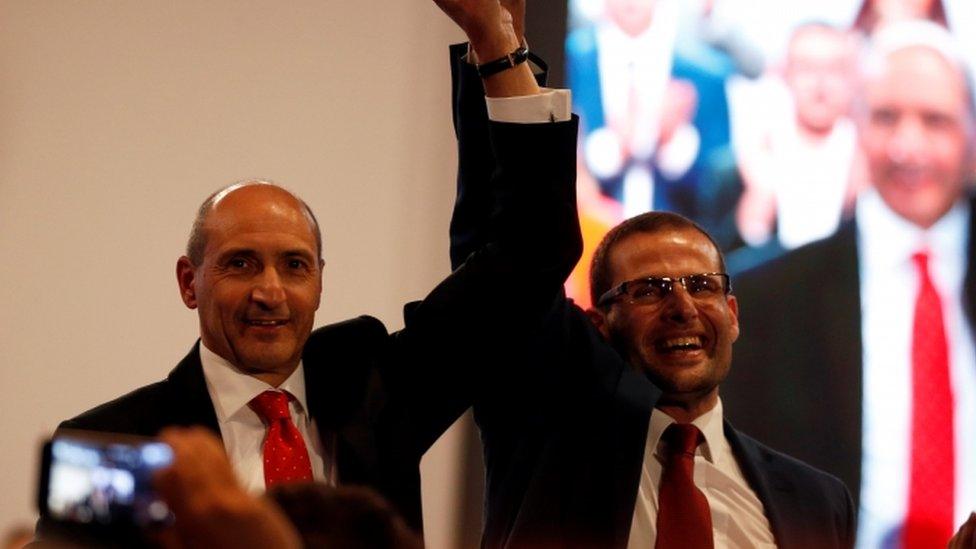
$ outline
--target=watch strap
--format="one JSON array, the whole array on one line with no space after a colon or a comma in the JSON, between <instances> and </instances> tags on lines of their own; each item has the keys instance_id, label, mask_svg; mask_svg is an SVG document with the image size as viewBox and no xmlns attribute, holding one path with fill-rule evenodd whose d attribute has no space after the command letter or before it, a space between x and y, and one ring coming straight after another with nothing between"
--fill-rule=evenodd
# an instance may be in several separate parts
<instances>
[{"instance_id":1,"label":"watch strap","mask_svg":"<svg viewBox=\"0 0 976 549\"><path fill-rule=\"evenodd\" d=\"M528 58L529 52L527 47L522 46L503 57L477 65L477 69L479 74L483 79L514 67L525 62Z\"/></svg>"}]
</instances>

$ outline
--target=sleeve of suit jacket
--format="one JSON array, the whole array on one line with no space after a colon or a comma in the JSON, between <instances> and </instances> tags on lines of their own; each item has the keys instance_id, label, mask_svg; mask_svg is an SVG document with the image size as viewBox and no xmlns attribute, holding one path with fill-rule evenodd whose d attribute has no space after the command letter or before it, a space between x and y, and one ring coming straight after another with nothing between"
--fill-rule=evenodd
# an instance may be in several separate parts
<instances>
[{"instance_id":1,"label":"sleeve of suit jacket","mask_svg":"<svg viewBox=\"0 0 976 549\"><path fill-rule=\"evenodd\" d=\"M397 359L388 362L409 365L387 373L398 399L409 412L409 429L423 430L413 434L421 452L472 403L483 375L490 375L490 356L495 356L528 333L538 330L549 308L582 251L576 207L575 186L577 120L538 124L497 123L487 119L480 79L463 91L455 80L455 94L461 94L466 107L454 110L459 146L459 177L477 197L459 199L452 225L452 266L456 269L421 302L408 306L405 312L406 328L397 334L394 349ZM475 209L462 215L468 204Z\"/></svg>"},{"instance_id":2,"label":"sleeve of suit jacket","mask_svg":"<svg viewBox=\"0 0 976 549\"><path fill-rule=\"evenodd\" d=\"M491 147L489 132L489 122L482 82L474 66L464 60L469 47L466 43L453 45L450 50L452 82L452 115L458 146L457 196L450 225L450 256L452 269L459 267L469 255L485 244L494 203L491 177L496 167ZM544 87L547 76L547 66L543 60L530 53L530 61L542 71L535 76L539 85Z\"/></svg>"}]
</instances>

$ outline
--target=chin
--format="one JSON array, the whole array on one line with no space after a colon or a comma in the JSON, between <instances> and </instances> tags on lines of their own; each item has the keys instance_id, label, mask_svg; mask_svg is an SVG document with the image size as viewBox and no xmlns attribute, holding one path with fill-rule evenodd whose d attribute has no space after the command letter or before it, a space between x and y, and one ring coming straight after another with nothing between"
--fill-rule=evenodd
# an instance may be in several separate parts
<instances>
[{"instance_id":1,"label":"chin","mask_svg":"<svg viewBox=\"0 0 976 549\"><path fill-rule=\"evenodd\" d=\"M243 363L241 367L250 372L281 372L297 364L298 360L292 352L283 350L279 352L256 352L252 353L244 352L238 355Z\"/></svg>"},{"instance_id":2,"label":"chin","mask_svg":"<svg viewBox=\"0 0 976 549\"><path fill-rule=\"evenodd\" d=\"M671 365L663 367L645 368L644 373L652 382L666 393L674 395L686 395L691 398L707 394L716 388L720 382L711 373L702 370L702 365L688 366L676 366Z\"/></svg>"},{"instance_id":3,"label":"chin","mask_svg":"<svg viewBox=\"0 0 976 549\"><path fill-rule=\"evenodd\" d=\"M689 401L696 400L709 393L716 387L712 384L698 379L694 380L666 380L660 387L664 392Z\"/></svg>"}]
</instances>

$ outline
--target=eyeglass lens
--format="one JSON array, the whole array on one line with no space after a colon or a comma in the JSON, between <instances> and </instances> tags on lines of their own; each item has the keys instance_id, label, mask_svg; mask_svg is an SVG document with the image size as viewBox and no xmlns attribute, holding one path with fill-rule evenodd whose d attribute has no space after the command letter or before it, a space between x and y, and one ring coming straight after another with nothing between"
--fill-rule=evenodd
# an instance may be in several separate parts
<instances>
[{"instance_id":1,"label":"eyeglass lens","mask_svg":"<svg viewBox=\"0 0 976 549\"><path fill-rule=\"evenodd\" d=\"M654 302L659 301L673 291L674 282L679 282L693 298L708 299L724 294L724 277L716 274L696 274L678 278L660 277L650 277L633 281L627 285L626 292L632 300L643 302Z\"/></svg>"}]
</instances>

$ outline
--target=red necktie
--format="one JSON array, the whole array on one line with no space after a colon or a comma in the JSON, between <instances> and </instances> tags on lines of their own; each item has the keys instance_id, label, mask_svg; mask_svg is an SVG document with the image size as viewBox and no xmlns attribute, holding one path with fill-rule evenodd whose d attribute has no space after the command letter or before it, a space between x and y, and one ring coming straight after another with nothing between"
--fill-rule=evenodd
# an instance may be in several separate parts
<instances>
[{"instance_id":1,"label":"red necktie","mask_svg":"<svg viewBox=\"0 0 976 549\"><path fill-rule=\"evenodd\" d=\"M267 488L282 482L309 481L313 478L308 454L305 443L300 432L292 421L289 410L289 395L283 392L269 390L260 394L250 402L250 406L264 421L267 427L263 448L265 484Z\"/></svg>"},{"instance_id":2,"label":"red necktie","mask_svg":"<svg viewBox=\"0 0 976 549\"><path fill-rule=\"evenodd\" d=\"M702 440L702 434L695 425L675 423L669 426L663 435L665 442L665 461L659 486L656 549L682 548L689 549L713 548L713 532L709 505L705 496L693 483L694 458L695 450Z\"/></svg>"},{"instance_id":3,"label":"red necktie","mask_svg":"<svg viewBox=\"0 0 976 549\"><path fill-rule=\"evenodd\" d=\"M912 401L910 478L908 508L903 532L905 549L944 547L952 535L954 498L954 443L953 398L950 384L947 340L944 325L940 298L929 275L927 253L918 253L913 256L919 275L919 287L914 314L912 350Z\"/></svg>"}]
</instances>

